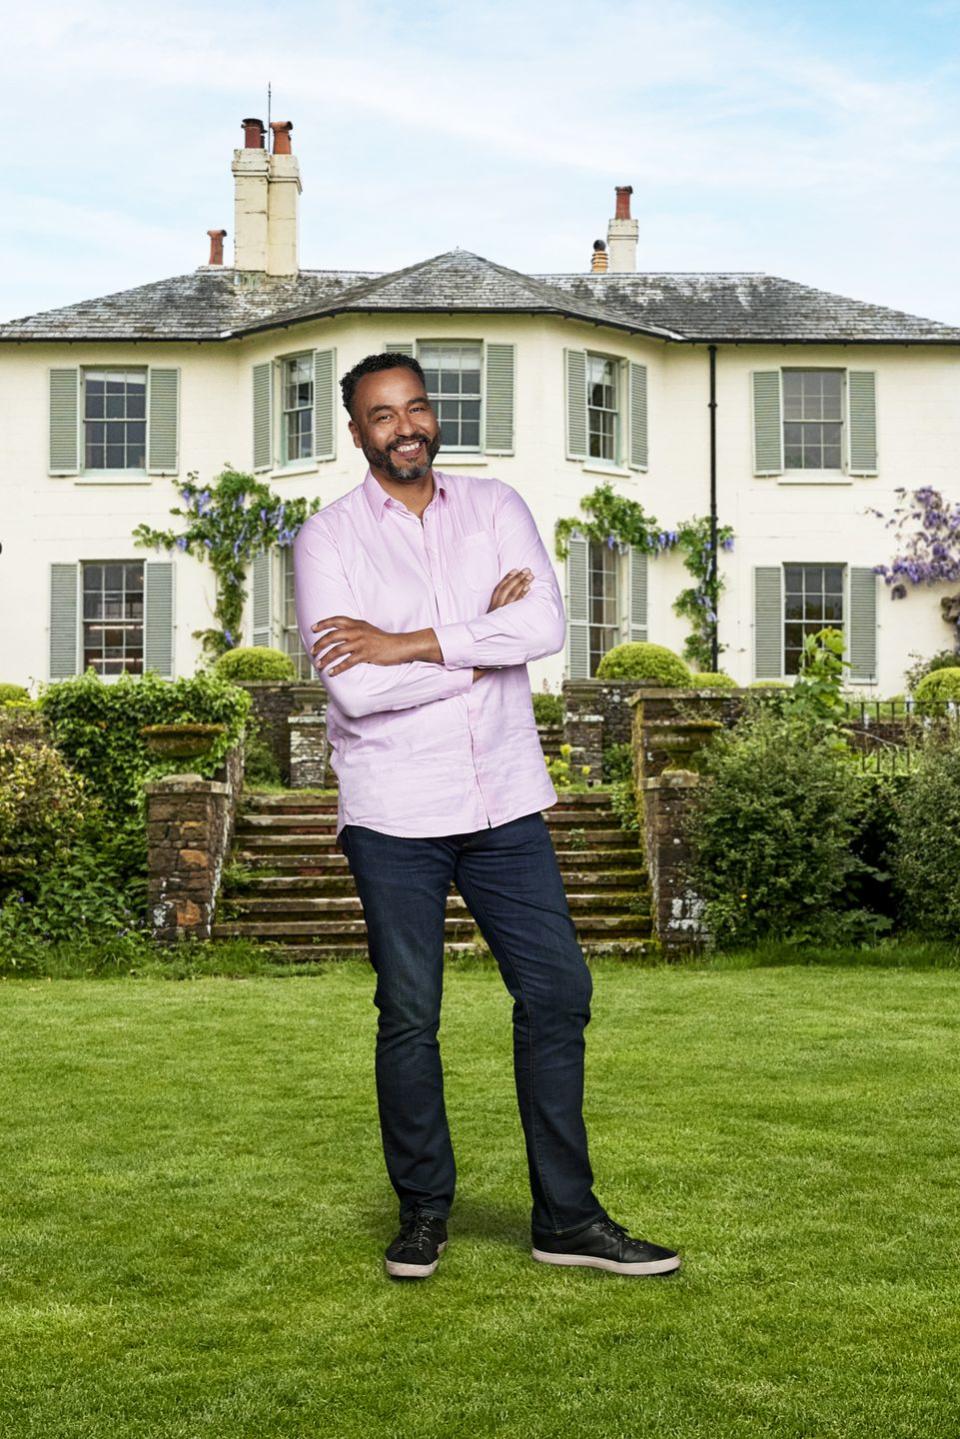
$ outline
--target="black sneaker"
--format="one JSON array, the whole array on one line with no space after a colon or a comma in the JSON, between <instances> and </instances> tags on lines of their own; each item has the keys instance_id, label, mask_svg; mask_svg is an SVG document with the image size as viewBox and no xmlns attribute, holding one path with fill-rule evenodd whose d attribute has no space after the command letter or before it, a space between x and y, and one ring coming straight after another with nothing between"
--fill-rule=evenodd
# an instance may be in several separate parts
<instances>
[{"instance_id":1,"label":"black sneaker","mask_svg":"<svg viewBox=\"0 0 960 1439\"><path fill-rule=\"evenodd\" d=\"M439 1256L447 1245L447 1221L442 1217L417 1211L413 1216L402 1222L400 1231L385 1252L386 1271L394 1278L407 1279L427 1278L438 1268Z\"/></svg>"},{"instance_id":2,"label":"black sneaker","mask_svg":"<svg viewBox=\"0 0 960 1439\"><path fill-rule=\"evenodd\" d=\"M535 1260L556 1265L593 1267L624 1275L662 1275L680 1268L681 1259L675 1251L649 1242L632 1238L626 1229L604 1216L576 1234L563 1238L541 1233L535 1236L532 1253Z\"/></svg>"}]
</instances>

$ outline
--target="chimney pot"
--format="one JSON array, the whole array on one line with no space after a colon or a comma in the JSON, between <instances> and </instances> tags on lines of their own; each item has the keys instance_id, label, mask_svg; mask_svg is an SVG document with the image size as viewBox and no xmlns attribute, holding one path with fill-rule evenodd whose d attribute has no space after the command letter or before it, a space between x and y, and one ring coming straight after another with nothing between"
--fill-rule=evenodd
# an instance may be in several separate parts
<instances>
[{"instance_id":1,"label":"chimney pot","mask_svg":"<svg viewBox=\"0 0 960 1439\"><path fill-rule=\"evenodd\" d=\"M591 266L592 273L603 273L608 270L609 260L606 250L606 246L603 240L599 239L594 242Z\"/></svg>"},{"instance_id":2,"label":"chimney pot","mask_svg":"<svg viewBox=\"0 0 960 1439\"><path fill-rule=\"evenodd\" d=\"M244 132L244 148L251 149L260 149L264 148L265 127L260 119L254 118L247 118L241 121Z\"/></svg>"},{"instance_id":3,"label":"chimney pot","mask_svg":"<svg viewBox=\"0 0 960 1439\"><path fill-rule=\"evenodd\" d=\"M283 121L281 122L271 122L271 129L273 133L273 154L292 154L290 135L293 127L292 122Z\"/></svg>"},{"instance_id":4,"label":"chimney pot","mask_svg":"<svg viewBox=\"0 0 960 1439\"><path fill-rule=\"evenodd\" d=\"M223 243L228 231L223 229L211 230L207 232L210 239L210 253L208 264L212 266L222 266L224 262L223 255Z\"/></svg>"},{"instance_id":5,"label":"chimney pot","mask_svg":"<svg viewBox=\"0 0 960 1439\"><path fill-rule=\"evenodd\" d=\"M633 192L633 187L630 185L615 187L616 191L616 200L615 219L631 219L630 197Z\"/></svg>"}]
</instances>

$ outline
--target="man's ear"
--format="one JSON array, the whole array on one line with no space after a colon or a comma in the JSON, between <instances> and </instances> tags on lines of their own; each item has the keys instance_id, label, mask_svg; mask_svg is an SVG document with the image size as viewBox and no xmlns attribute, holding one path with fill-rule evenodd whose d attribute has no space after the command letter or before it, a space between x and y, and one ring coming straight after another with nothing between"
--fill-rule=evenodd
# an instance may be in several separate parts
<instances>
[{"instance_id":1,"label":"man's ear","mask_svg":"<svg viewBox=\"0 0 960 1439\"><path fill-rule=\"evenodd\" d=\"M362 441L359 428L354 420L350 419L348 423L348 428L353 438L354 443L356 448L362 448Z\"/></svg>"}]
</instances>

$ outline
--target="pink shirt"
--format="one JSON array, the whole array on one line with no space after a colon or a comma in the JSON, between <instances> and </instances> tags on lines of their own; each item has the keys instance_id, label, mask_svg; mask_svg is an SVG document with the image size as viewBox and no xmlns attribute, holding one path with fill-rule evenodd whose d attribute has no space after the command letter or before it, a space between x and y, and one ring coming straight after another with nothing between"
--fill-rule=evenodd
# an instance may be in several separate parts
<instances>
[{"instance_id":1,"label":"pink shirt","mask_svg":"<svg viewBox=\"0 0 960 1439\"><path fill-rule=\"evenodd\" d=\"M435 473L435 494L420 518L387 493L369 469L362 483L306 520L293 548L298 628L308 652L319 637L310 628L320 619L341 613L395 634L433 627L443 655L443 664L417 660L390 666L362 662L337 675L320 674L328 694L327 727L339 789L337 836L344 824L356 824L398 836L426 837L471 832L547 808L557 801L536 729L526 662L558 651L564 644L567 621L554 569L527 505L516 489L497 479ZM524 597L486 613L493 589L508 569L530 568L534 579ZM473 681L473 666L501 667Z\"/></svg>"}]
</instances>

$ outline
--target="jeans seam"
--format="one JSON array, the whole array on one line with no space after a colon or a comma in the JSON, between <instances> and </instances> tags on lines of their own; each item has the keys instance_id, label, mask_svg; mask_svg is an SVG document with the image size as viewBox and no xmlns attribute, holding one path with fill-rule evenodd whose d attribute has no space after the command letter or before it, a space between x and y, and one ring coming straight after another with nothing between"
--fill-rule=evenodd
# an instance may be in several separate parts
<instances>
[{"instance_id":1,"label":"jeans seam","mask_svg":"<svg viewBox=\"0 0 960 1439\"><path fill-rule=\"evenodd\" d=\"M538 1127L533 1097L535 1076L534 1059L534 1031L532 1019L532 1011L527 1003L526 994L518 971L512 962L508 960L509 964L528 1015L530 1027L529 1050L529 1063L531 1094L531 1124L533 1148L541 1184L554 1230L557 1230L556 1213L549 1189L545 1181L544 1172L538 1141Z\"/></svg>"}]
</instances>

